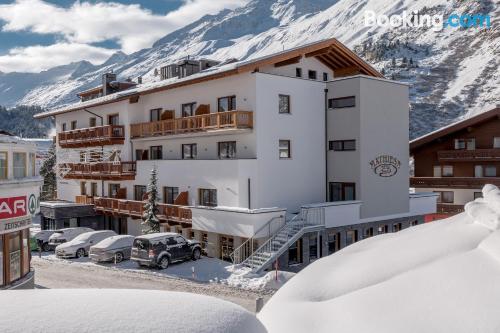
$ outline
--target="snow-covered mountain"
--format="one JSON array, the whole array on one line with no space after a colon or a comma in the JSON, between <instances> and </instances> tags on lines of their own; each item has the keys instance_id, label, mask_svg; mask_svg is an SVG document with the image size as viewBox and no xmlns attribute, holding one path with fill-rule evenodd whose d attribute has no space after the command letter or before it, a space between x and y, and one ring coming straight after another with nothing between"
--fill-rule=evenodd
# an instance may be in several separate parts
<instances>
[{"instance_id":1,"label":"snow-covered mountain","mask_svg":"<svg viewBox=\"0 0 500 333\"><path fill-rule=\"evenodd\" d=\"M230 58L246 59L260 56L316 40L335 37L354 50L388 77L411 83L411 128L412 138L453 121L469 112L481 112L500 103L500 77L498 71L500 60L500 30L498 23L500 8L496 0L483 0L479 2L440 0L314 0L253 0L243 7L233 10L225 10L215 15L208 15L195 22L160 39L150 48L128 55L116 53L102 65L96 66L86 62L81 62L54 68L39 74L0 73L0 105L27 104L51 107L76 101L76 92L98 85L101 74L112 69L123 78L143 76L145 81L157 80L153 74L155 68L187 56L201 56L222 60ZM477 13L491 14L493 26L489 29L467 28L446 28L437 32L430 28L416 28L364 27L364 13L369 10L386 15L417 11L423 14Z\"/></svg>"}]
</instances>

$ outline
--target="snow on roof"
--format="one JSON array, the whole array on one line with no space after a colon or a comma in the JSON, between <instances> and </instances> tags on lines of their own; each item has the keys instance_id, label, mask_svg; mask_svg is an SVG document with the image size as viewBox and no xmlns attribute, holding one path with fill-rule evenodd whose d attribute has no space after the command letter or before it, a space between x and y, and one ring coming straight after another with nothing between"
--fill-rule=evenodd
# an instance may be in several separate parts
<instances>
[{"instance_id":1,"label":"snow on roof","mask_svg":"<svg viewBox=\"0 0 500 333\"><path fill-rule=\"evenodd\" d=\"M143 239L147 239L149 240L163 237L172 236L176 236L180 235L178 233L168 232L164 232L162 233L152 233L139 236L137 237Z\"/></svg>"},{"instance_id":2,"label":"snow on roof","mask_svg":"<svg viewBox=\"0 0 500 333\"><path fill-rule=\"evenodd\" d=\"M28 146L35 147L35 144L29 141L24 139L17 136L12 135L8 134L1 134L0 132L0 143L13 144L24 145ZM8 132L4 132L2 133L6 133Z\"/></svg>"},{"instance_id":3,"label":"snow on roof","mask_svg":"<svg viewBox=\"0 0 500 333\"><path fill-rule=\"evenodd\" d=\"M500 325L498 310L500 305L500 191L496 186L488 185L483 190L484 197L466 205L465 213L446 219L409 228L397 233L384 234L358 242L332 255L316 261L300 272L275 294L265 306L258 316L269 332L316 332L498 332Z\"/></svg>"},{"instance_id":4,"label":"snow on roof","mask_svg":"<svg viewBox=\"0 0 500 333\"><path fill-rule=\"evenodd\" d=\"M77 289L73 290L57 289L38 290L3 291L0 300L1 313L0 332L23 333L47 332L62 333L70 332L77 333L97 332L101 333L122 332L144 332L153 333L157 332L202 333L262 333L267 332L254 315L235 304L211 297L187 293L146 290L102 289Z\"/></svg>"}]
</instances>

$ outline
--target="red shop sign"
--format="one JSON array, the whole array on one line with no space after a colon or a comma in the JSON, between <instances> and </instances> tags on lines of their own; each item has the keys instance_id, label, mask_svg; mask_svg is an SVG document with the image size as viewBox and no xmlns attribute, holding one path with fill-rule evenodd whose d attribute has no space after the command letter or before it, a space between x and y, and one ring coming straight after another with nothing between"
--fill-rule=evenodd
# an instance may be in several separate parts
<instances>
[{"instance_id":1,"label":"red shop sign","mask_svg":"<svg viewBox=\"0 0 500 333\"><path fill-rule=\"evenodd\" d=\"M27 205L26 196L20 196L18 197L4 198L0 198L0 219L4 219L24 216L27 215Z\"/></svg>"}]
</instances>

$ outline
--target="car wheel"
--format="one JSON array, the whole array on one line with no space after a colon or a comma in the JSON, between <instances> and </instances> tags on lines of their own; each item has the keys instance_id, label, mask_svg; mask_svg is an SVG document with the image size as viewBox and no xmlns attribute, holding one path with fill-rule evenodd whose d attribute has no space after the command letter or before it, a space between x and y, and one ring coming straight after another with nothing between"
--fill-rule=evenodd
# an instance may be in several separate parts
<instances>
[{"instance_id":1,"label":"car wheel","mask_svg":"<svg viewBox=\"0 0 500 333\"><path fill-rule=\"evenodd\" d=\"M169 258L167 256L163 256L165 257L162 257L158 265L160 269L164 269L168 268L169 264Z\"/></svg>"},{"instance_id":2,"label":"car wheel","mask_svg":"<svg viewBox=\"0 0 500 333\"><path fill-rule=\"evenodd\" d=\"M48 243L46 242L42 244L42 251L44 252L48 252L50 251L50 247Z\"/></svg>"},{"instance_id":3,"label":"car wheel","mask_svg":"<svg viewBox=\"0 0 500 333\"><path fill-rule=\"evenodd\" d=\"M119 252L115 253L115 259L116 263L119 263L123 261L123 253Z\"/></svg>"},{"instance_id":4,"label":"car wheel","mask_svg":"<svg viewBox=\"0 0 500 333\"><path fill-rule=\"evenodd\" d=\"M76 253L76 258L81 258L85 256L85 250L82 248L81 248L77 250Z\"/></svg>"},{"instance_id":5,"label":"car wheel","mask_svg":"<svg viewBox=\"0 0 500 333\"><path fill-rule=\"evenodd\" d=\"M195 261L200 259L201 257L201 253L200 249L196 248L193 252L192 256L192 260L194 260Z\"/></svg>"}]
</instances>

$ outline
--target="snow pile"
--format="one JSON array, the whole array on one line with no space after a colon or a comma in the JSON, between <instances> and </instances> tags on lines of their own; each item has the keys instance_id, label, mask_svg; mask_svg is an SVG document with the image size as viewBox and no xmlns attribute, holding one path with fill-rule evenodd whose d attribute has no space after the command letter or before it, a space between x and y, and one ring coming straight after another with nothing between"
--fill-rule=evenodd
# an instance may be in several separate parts
<instances>
[{"instance_id":1,"label":"snow pile","mask_svg":"<svg viewBox=\"0 0 500 333\"><path fill-rule=\"evenodd\" d=\"M82 289L74 290L54 289L43 290L3 291L0 300L0 332L20 333L41 332L71 332L75 333L90 332L110 333L115 332L152 332L201 333L265 333L265 329L255 316L237 305L211 297L185 293L143 290L110 290ZM25 316L29 312L29 321Z\"/></svg>"},{"instance_id":2,"label":"snow pile","mask_svg":"<svg viewBox=\"0 0 500 333\"><path fill-rule=\"evenodd\" d=\"M280 288L295 275L295 273L283 271L278 271L277 275L275 270L262 274L256 274L252 272L250 268L235 265L233 266L229 266L227 269L230 274L227 278L218 280L213 282L219 282L226 285L247 290L277 290Z\"/></svg>"},{"instance_id":3,"label":"snow pile","mask_svg":"<svg viewBox=\"0 0 500 333\"><path fill-rule=\"evenodd\" d=\"M497 312L500 307L500 192L497 187L489 185L483 189L483 198L467 205L465 213L443 220L410 228L397 233L377 236L352 245L335 254L317 261L300 272L273 296L258 316L269 332L445 332L500 332L500 317Z\"/></svg>"}]
</instances>

